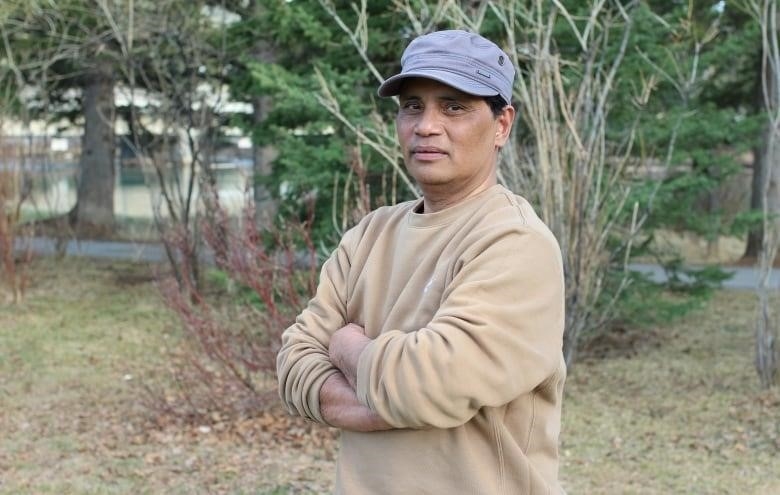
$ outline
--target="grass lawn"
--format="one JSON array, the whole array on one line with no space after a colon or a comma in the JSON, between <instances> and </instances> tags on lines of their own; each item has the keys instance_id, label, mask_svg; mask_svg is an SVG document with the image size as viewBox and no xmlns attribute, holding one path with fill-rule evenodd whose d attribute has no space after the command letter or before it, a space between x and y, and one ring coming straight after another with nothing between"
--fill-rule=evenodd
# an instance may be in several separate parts
<instances>
[{"instance_id":1,"label":"grass lawn","mask_svg":"<svg viewBox=\"0 0 780 495\"><path fill-rule=\"evenodd\" d=\"M158 417L148 408L144 385L159 386L170 383L165 348L176 344L177 324L161 304L148 266L71 260L36 260L30 271L31 286L22 305L0 304L0 494L188 494L193 493L260 494L328 493L333 481L334 432L274 413L234 422L214 421L208 425L184 424ZM752 363L754 298L752 294L723 291L711 303L672 326L623 335L610 352L586 352L567 382L563 427L561 476L569 494L780 494L780 391L760 391Z\"/></svg>"}]
</instances>

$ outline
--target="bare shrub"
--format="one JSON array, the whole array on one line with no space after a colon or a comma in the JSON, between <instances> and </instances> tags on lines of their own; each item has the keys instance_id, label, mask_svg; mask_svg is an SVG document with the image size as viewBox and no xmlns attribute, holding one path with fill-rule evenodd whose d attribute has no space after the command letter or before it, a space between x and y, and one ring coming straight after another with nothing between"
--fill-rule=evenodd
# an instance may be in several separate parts
<instances>
[{"instance_id":1,"label":"bare shrub","mask_svg":"<svg viewBox=\"0 0 780 495\"><path fill-rule=\"evenodd\" d=\"M22 247L25 239L31 237L31 226L21 224L21 210L30 193L29 189L24 186L23 166L24 151L21 146L6 141L0 133L0 278L4 278L11 302L18 303L23 299L28 282L28 275L25 268L33 255L29 245ZM2 127L0 122L0 131Z\"/></svg>"},{"instance_id":2,"label":"bare shrub","mask_svg":"<svg viewBox=\"0 0 780 495\"><path fill-rule=\"evenodd\" d=\"M208 263L204 283L198 284L187 276L180 281L173 275L159 282L162 298L181 323L182 338L169 349L169 366L173 387L147 387L148 406L161 414L160 420L171 417L200 424L255 415L278 404L278 398L275 362L283 331L293 323L296 316L315 293L319 275L320 251L313 241L314 197L306 205L307 217L302 220L278 216L276 225L256 221L257 211L249 194L240 218L230 217L221 205L214 186L205 186L201 197L207 205L197 224L202 241L201 260ZM384 204L395 195L397 184L392 175L382 174L378 188L372 188L359 145L348 150L347 174L343 181L335 184L334 227L340 232L349 228L373 208ZM191 273L186 260L190 242L185 228L166 231L166 238L173 257L179 261L180 273Z\"/></svg>"},{"instance_id":3,"label":"bare shrub","mask_svg":"<svg viewBox=\"0 0 780 495\"><path fill-rule=\"evenodd\" d=\"M607 124L616 74L623 60L632 26L631 10L636 2L615 10L608 9L603 2L592 2L589 18L580 29L564 7L556 2L556 8L546 8L539 2L533 2L518 16L504 4L492 8L502 22L508 41L509 53L518 67L528 67L517 80L516 93L522 121L528 130L526 138L518 136L515 148L510 149L502 169L504 181L539 207L541 215L559 240L564 260L566 287L566 327L564 339L564 354L568 365L573 364L580 337L588 330L602 326L609 319L613 304L628 282L627 278L621 279L608 304L598 305L606 276L618 252L624 252L627 259L631 243L637 232L637 209L627 216L629 189L624 178L634 140L634 129L628 129L626 141L619 143L609 142L606 136ZM565 20L579 43L579 60L566 60L557 52L554 27L558 18ZM615 53L608 52L605 39L616 27L621 38ZM569 63L579 67L579 78L564 77L564 68ZM615 247L608 247L608 242L619 234L626 240ZM524 33L524 39L517 40L514 33ZM518 23L525 20L521 29Z\"/></svg>"},{"instance_id":4,"label":"bare shrub","mask_svg":"<svg viewBox=\"0 0 780 495\"><path fill-rule=\"evenodd\" d=\"M286 222L281 226L265 231L258 230L253 204L250 200L240 220L232 219L219 207L200 223L207 250L211 253L214 267L210 281L201 287L185 279L184 286L170 277L159 284L164 300L181 321L184 334L180 344L170 350L170 370L176 387L172 390L150 390L151 406L158 411L191 421L211 421L215 418L241 417L258 413L277 403L277 385L275 373L275 358L281 342L281 335L315 291L318 273L318 259L310 234L311 218L299 223ZM188 242L182 237L178 244L187 250ZM172 238L172 246L178 243Z\"/></svg>"},{"instance_id":5,"label":"bare shrub","mask_svg":"<svg viewBox=\"0 0 780 495\"><path fill-rule=\"evenodd\" d=\"M204 2L185 3L169 0L136 5L136 17L133 22L113 25L113 35L124 48L118 65L128 85L122 89L128 102L128 123L130 132L124 143L132 150L141 167L150 190L155 224L163 242L167 259L179 284L200 283L201 278L199 218L209 206L202 198L204 190L216 183L213 161L219 133L228 118L224 113L228 90L224 83L229 48L224 41L226 34L218 18L211 18L204 14L206 6Z\"/></svg>"}]
</instances>

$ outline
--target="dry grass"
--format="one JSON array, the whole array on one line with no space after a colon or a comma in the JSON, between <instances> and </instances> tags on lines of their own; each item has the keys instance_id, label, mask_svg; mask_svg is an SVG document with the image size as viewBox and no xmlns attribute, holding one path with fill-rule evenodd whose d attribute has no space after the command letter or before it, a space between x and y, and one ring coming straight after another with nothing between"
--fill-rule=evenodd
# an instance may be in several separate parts
<instances>
[{"instance_id":1,"label":"dry grass","mask_svg":"<svg viewBox=\"0 0 780 495\"><path fill-rule=\"evenodd\" d=\"M562 472L571 493L598 494L778 494L780 488L780 390L761 391L753 365L753 309L756 303L753 293L722 291L707 306L669 328L638 334L641 342L626 346L632 350L625 355L604 360L583 360L569 379L565 404Z\"/></svg>"},{"instance_id":2,"label":"dry grass","mask_svg":"<svg viewBox=\"0 0 780 495\"><path fill-rule=\"evenodd\" d=\"M286 487L282 493L318 493L332 482L333 435L325 428L314 428L301 422L279 421L268 415L229 424L215 419L210 425L185 425L155 417L144 406L146 397L141 382L154 385L168 383L166 348L176 337L174 322L163 307L150 276L151 268L70 260L60 265L48 260L36 262L32 270L33 285L24 304L0 308L0 494L116 494L274 493L274 487Z\"/></svg>"},{"instance_id":3,"label":"dry grass","mask_svg":"<svg viewBox=\"0 0 780 495\"><path fill-rule=\"evenodd\" d=\"M165 348L177 339L176 324L162 307L146 267L69 260L60 264L44 259L31 268L32 286L22 306L0 306L0 494L180 494L200 493L257 494L328 493L333 481L333 431L289 420L283 415L263 415L238 422L213 421L210 425L187 425L155 417L144 407L141 383L166 384L168 378ZM669 328L627 335L622 350L605 359L583 359L568 382L564 417L562 477L570 494L780 494L780 393L759 391L752 365L752 320L754 303L751 294L722 292L708 307Z\"/></svg>"}]
</instances>

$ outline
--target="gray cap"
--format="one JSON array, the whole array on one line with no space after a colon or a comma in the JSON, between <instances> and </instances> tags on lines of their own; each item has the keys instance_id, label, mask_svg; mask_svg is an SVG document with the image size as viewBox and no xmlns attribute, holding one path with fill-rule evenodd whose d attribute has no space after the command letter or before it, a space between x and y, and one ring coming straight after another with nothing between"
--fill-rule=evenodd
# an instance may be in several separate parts
<instances>
[{"instance_id":1,"label":"gray cap","mask_svg":"<svg viewBox=\"0 0 780 495\"><path fill-rule=\"evenodd\" d=\"M511 103L512 89L515 70L507 54L494 43L477 34L459 30L448 30L430 33L414 39L406 48L401 59L402 68L400 73L391 77L382 83L378 90L379 96L387 97L399 94L404 79L415 77L431 79L453 87L465 93L480 96L489 96L500 95L507 103Z\"/></svg>"}]
</instances>

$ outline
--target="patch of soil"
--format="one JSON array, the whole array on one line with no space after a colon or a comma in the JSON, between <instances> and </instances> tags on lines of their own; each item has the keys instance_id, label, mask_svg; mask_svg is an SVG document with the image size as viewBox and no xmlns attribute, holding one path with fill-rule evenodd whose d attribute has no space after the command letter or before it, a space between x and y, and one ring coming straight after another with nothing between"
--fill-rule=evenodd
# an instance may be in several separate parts
<instances>
[{"instance_id":1,"label":"patch of soil","mask_svg":"<svg viewBox=\"0 0 780 495\"><path fill-rule=\"evenodd\" d=\"M606 359L623 358L633 358L649 348L660 348L666 338L658 328L646 329L629 328L620 326L595 336L583 342L577 351L577 361L598 361Z\"/></svg>"},{"instance_id":2,"label":"patch of soil","mask_svg":"<svg viewBox=\"0 0 780 495\"><path fill-rule=\"evenodd\" d=\"M334 459L339 431L286 413L281 407L273 407L255 416L236 419L223 419L215 412L209 421L196 422L182 421L172 416L149 415L142 430L147 439L151 439L165 432L181 436L189 436L195 439L207 433L211 433L219 439L231 442L238 440L249 445L281 446L306 452L316 450L329 459Z\"/></svg>"},{"instance_id":3,"label":"patch of soil","mask_svg":"<svg viewBox=\"0 0 780 495\"><path fill-rule=\"evenodd\" d=\"M285 493L329 493L332 489L338 445L339 431L288 414L277 407L252 417L228 420L215 415L208 421L199 423L181 422L170 416L149 416L132 437L124 436L124 445L130 444L126 456L144 459L145 467L153 471L189 471L192 485L201 489L208 487L209 493L234 493L231 485L262 487L285 487ZM152 484L160 487L168 484L161 480L151 480ZM170 453L178 450L188 455L177 457Z\"/></svg>"}]
</instances>

